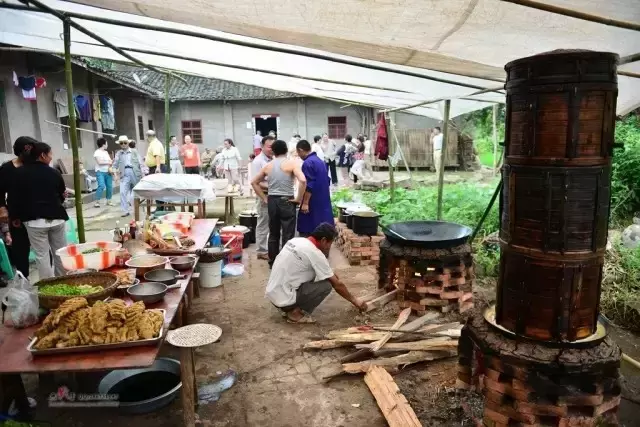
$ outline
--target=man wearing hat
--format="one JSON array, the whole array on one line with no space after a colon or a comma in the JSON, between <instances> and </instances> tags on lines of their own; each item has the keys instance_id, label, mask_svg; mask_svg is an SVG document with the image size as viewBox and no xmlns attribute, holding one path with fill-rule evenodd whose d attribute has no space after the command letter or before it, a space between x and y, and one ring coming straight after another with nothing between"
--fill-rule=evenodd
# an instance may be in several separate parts
<instances>
[{"instance_id":1,"label":"man wearing hat","mask_svg":"<svg viewBox=\"0 0 640 427\"><path fill-rule=\"evenodd\" d=\"M144 165L141 157L135 148L135 142L131 140L125 135L120 135L117 141L120 144L121 150L117 152L112 166L114 170L118 172L120 177L120 186L121 208L123 212L123 217L130 215L132 196L132 191L135 186L142 178Z\"/></svg>"},{"instance_id":2,"label":"man wearing hat","mask_svg":"<svg viewBox=\"0 0 640 427\"><path fill-rule=\"evenodd\" d=\"M165 150L163 145L157 137L155 131L151 130L147 130L147 136L148 148L146 156L146 164L149 168L149 173L157 173L166 172L165 167Z\"/></svg>"}]
</instances>

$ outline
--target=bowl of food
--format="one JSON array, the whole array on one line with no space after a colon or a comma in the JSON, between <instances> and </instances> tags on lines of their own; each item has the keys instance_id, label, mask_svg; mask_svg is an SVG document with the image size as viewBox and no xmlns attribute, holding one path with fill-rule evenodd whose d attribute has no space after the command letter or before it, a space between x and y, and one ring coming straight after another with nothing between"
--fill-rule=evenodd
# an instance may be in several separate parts
<instances>
[{"instance_id":1,"label":"bowl of food","mask_svg":"<svg viewBox=\"0 0 640 427\"><path fill-rule=\"evenodd\" d=\"M125 262L125 265L130 268L136 268L136 277L143 277L147 273L154 270L165 268L166 263L168 262L168 258L163 256L155 255L151 254L149 255L143 255L132 258Z\"/></svg>"},{"instance_id":2,"label":"bowl of food","mask_svg":"<svg viewBox=\"0 0 640 427\"><path fill-rule=\"evenodd\" d=\"M88 269L103 270L115 265L117 251L121 248L121 244L116 242L99 241L95 242L80 244L71 244L56 251L56 255L60 257L63 267L67 270L75 270Z\"/></svg>"},{"instance_id":3,"label":"bowl of food","mask_svg":"<svg viewBox=\"0 0 640 427\"><path fill-rule=\"evenodd\" d=\"M114 271L118 279L118 289L126 289L129 287L139 283L139 279L136 278L136 269L132 268L128 268L130 269L126 269Z\"/></svg>"},{"instance_id":4,"label":"bowl of food","mask_svg":"<svg viewBox=\"0 0 640 427\"><path fill-rule=\"evenodd\" d=\"M104 299L111 296L115 291L118 284L118 279L115 274L104 272L93 272L57 277L41 280L34 285L38 291L39 304L41 308L55 309L66 300L77 297L83 297L91 304L96 301Z\"/></svg>"},{"instance_id":5,"label":"bowl of food","mask_svg":"<svg viewBox=\"0 0 640 427\"><path fill-rule=\"evenodd\" d=\"M163 216L159 218L161 224L172 226L175 230L184 233L190 228L195 218L195 214L188 212L175 212Z\"/></svg>"}]
</instances>

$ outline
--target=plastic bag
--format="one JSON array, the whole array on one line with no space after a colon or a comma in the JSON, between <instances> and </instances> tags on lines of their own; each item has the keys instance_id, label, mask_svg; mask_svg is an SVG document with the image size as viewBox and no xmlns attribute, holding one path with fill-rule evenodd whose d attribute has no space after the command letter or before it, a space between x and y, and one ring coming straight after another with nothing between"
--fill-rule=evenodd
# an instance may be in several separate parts
<instances>
[{"instance_id":1,"label":"plastic bag","mask_svg":"<svg viewBox=\"0 0 640 427\"><path fill-rule=\"evenodd\" d=\"M38 314L39 308L39 303L37 289L32 286L29 281L22 273L18 271L15 276L8 284L2 297L2 303L7 309L4 318L6 324L15 328L23 328L31 326L39 322L39 318Z\"/></svg>"},{"instance_id":2,"label":"plastic bag","mask_svg":"<svg viewBox=\"0 0 640 427\"><path fill-rule=\"evenodd\" d=\"M244 265L239 263L232 263L225 265L222 269L222 271L223 275L232 276L239 276L243 274L244 272Z\"/></svg>"}]
</instances>

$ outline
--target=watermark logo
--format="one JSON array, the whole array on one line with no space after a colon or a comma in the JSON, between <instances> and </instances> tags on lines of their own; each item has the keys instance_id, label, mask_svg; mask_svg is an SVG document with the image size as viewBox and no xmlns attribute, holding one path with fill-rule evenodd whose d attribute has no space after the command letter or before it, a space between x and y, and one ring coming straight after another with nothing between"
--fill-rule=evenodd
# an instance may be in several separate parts
<instances>
[{"instance_id":1,"label":"watermark logo","mask_svg":"<svg viewBox=\"0 0 640 427\"><path fill-rule=\"evenodd\" d=\"M53 392L49 395L48 400L49 407L115 407L119 406L119 394L80 393L72 392L67 386L60 386L56 392Z\"/></svg>"}]
</instances>

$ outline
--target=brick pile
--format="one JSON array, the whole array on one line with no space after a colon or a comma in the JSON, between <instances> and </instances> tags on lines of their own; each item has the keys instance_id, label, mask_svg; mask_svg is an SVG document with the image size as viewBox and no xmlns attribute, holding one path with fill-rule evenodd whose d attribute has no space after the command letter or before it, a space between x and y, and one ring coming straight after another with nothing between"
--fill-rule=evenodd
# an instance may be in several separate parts
<instances>
[{"instance_id":1,"label":"brick pile","mask_svg":"<svg viewBox=\"0 0 640 427\"><path fill-rule=\"evenodd\" d=\"M352 230L348 228L346 224L336 220L336 228L339 234L337 242L337 246L348 260L350 264L355 266L360 265L377 265L380 259L380 251L379 244L384 239L384 235L380 232L378 236L363 236L355 234Z\"/></svg>"},{"instance_id":2,"label":"brick pile","mask_svg":"<svg viewBox=\"0 0 640 427\"><path fill-rule=\"evenodd\" d=\"M478 389L484 396L484 425L494 427L520 426L526 427L592 427L611 424L599 424L601 419L614 423L620 400L621 390L619 372L620 350L607 339L591 348L552 348L531 342L516 341L490 329L483 318L469 320L463 331L459 343L459 358L457 387L461 389Z\"/></svg>"}]
</instances>

